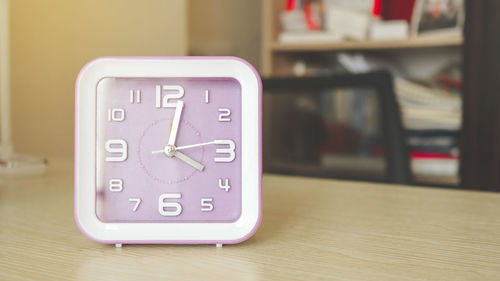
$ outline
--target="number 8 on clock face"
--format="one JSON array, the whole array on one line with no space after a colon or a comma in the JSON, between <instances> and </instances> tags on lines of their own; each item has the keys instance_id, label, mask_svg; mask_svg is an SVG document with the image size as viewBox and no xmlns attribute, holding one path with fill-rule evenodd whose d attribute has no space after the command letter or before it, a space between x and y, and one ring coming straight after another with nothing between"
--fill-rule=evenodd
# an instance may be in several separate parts
<instances>
[{"instance_id":1,"label":"number 8 on clock face","mask_svg":"<svg viewBox=\"0 0 500 281\"><path fill-rule=\"evenodd\" d=\"M234 243L242 241L251 236L258 226L261 216L261 93L260 78L249 64L239 59L226 57L182 58L105 58L94 60L84 68L77 79L76 94L77 109L76 118L75 215L79 228L90 238L103 243Z\"/></svg>"}]
</instances>

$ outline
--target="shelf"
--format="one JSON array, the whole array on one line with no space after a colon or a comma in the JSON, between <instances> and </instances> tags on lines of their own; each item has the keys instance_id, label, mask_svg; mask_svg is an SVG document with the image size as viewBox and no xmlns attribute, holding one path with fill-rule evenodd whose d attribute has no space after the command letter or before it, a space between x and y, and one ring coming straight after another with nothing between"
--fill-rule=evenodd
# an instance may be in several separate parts
<instances>
[{"instance_id":1,"label":"shelf","mask_svg":"<svg viewBox=\"0 0 500 281\"><path fill-rule=\"evenodd\" d=\"M463 38L460 36L447 36L441 37L432 36L428 37L418 37L405 40L377 41L344 41L329 43L309 43L305 44L301 43L287 43L285 44L277 42L272 43L271 46L272 51L277 52L298 52L321 51L355 50L370 50L393 49L418 48L443 47L450 46L460 46L463 42Z\"/></svg>"},{"instance_id":2,"label":"shelf","mask_svg":"<svg viewBox=\"0 0 500 281\"><path fill-rule=\"evenodd\" d=\"M436 48L449 48L452 53L456 53L463 44L462 34L458 33L440 33L428 34L403 40L377 41L335 41L334 37L331 41L307 41L287 43L282 43L277 40L283 30L280 20L280 16L283 10L283 0L262 0L262 55L261 74L263 77L286 76L293 75L293 68L297 60L302 60L307 62L311 65L315 65L324 67L328 65L324 55L329 52L342 51L363 51L368 52L372 51L385 52L407 50L424 50Z\"/></svg>"}]
</instances>

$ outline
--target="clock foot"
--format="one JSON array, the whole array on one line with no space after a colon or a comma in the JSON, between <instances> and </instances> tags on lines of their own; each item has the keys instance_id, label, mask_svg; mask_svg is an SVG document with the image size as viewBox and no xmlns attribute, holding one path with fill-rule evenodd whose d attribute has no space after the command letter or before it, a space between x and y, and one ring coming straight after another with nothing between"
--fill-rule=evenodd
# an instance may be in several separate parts
<instances>
[{"instance_id":1,"label":"clock foot","mask_svg":"<svg viewBox=\"0 0 500 281\"><path fill-rule=\"evenodd\" d=\"M221 243L217 243L216 246L218 248L222 248L223 244Z\"/></svg>"},{"instance_id":2,"label":"clock foot","mask_svg":"<svg viewBox=\"0 0 500 281\"><path fill-rule=\"evenodd\" d=\"M115 247L118 248L122 248L122 244L115 244Z\"/></svg>"}]
</instances>

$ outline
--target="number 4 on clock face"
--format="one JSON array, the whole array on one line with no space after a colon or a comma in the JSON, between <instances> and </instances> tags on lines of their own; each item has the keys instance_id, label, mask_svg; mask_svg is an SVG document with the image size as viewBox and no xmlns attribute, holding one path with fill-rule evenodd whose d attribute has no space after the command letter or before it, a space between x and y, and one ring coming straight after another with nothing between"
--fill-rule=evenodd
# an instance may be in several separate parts
<instances>
[{"instance_id":1,"label":"number 4 on clock face","mask_svg":"<svg viewBox=\"0 0 500 281\"><path fill-rule=\"evenodd\" d=\"M230 188L231 188L229 184L229 179L227 179L227 178L223 180L224 179L220 178L218 180L218 184L219 188L225 190L227 192L229 192Z\"/></svg>"}]
</instances>

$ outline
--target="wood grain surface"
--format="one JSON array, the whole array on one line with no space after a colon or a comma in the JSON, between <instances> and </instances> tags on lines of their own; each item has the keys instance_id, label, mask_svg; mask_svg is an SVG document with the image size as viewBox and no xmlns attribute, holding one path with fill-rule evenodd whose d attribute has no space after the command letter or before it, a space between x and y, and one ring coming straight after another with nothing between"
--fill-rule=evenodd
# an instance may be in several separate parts
<instances>
[{"instance_id":1,"label":"wood grain surface","mask_svg":"<svg viewBox=\"0 0 500 281\"><path fill-rule=\"evenodd\" d=\"M217 248L213 245L126 245L122 248L95 243L79 233L73 218L73 177L71 161L55 161L51 166L48 176L42 178L10 180L0 179L0 280L248 280L500 280L500 194L483 192L450 190L269 175L265 175L263 188L264 208L262 225L255 235L244 243Z\"/></svg>"}]
</instances>

